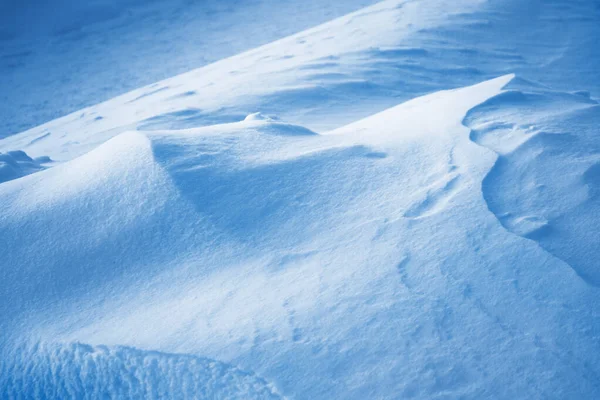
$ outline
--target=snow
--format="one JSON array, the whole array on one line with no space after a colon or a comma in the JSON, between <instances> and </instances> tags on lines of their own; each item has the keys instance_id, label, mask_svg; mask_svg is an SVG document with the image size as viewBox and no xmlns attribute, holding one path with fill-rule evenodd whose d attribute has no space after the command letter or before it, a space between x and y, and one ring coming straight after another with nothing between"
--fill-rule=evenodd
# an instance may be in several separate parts
<instances>
[{"instance_id":1,"label":"snow","mask_svg":"<svg viewBox=\"0 0 600 400\"><path fill-rule=\"evenodd\" d=\"M596 286L600 286L600 272L597 261L600 257L600 250L597 244L600 210L595 190L599 182L596 173L600 160L600 144L597 139L597 127L600 120L600 106L597 101L580 94L558 93L521 82L512 90L487 102L471 112L465 123L473 129L472 137L475 142L498 153L499 157L493 168L483 181L482 190L490 209L507 229L521 236L534 240L550 253L565 261L587 282Z\"/></svg>"},{"instance_id":2,"label":"snow","mask_svg":"<svg viewBox=\"0 0 600 400\"><path fill-rule=\"evenodd\" d=\"M0 108L0 138L11 135L135 89L208 64L301 31L376 2L376 0L346 0L337 2L280 0L275 3L271 0L167 0L55 0L51 2L38 0L0 1L0 100L3 104Z\"/></svg>"},{"instance_id":3,"label":"snow","mask_svg":"<svg viewBox=\"0 0 600 400\"><path fill-rule=\"evenodd\" d=\"M44 164L52 161L47 157L40 157L35 160L28 156L24 151L14 150L6 153L0 153L0 183L21 177L38 171L44 169L43 163Z\"/></svg>"},{"instance_id":4,"label":"snow","mask_svg":"<svg viewBox=\"0 0 600 400\"><path fill-rule=\"evenodd\" d=\"M453 2L387 0L293 35L130 92L0 140L0 156L12 168L0 182L0 397L284 398L339 399L414 398L596 398L600 394L599 285L600 169L598 79L593 61L600 60L589 39L598 31L598 8L586 1L529 2L464 0ZM215 17L216 24L234 20L249 5L237 5L228 17ZM98 101L91 82L84 102ZM255 22L226 32L236 37ZM144 80L158 77L133 66ZM316 21L313 12L306 13L306 21ZM105 20L92 23L101 32ZM50 109L64 110L59 100Z\"/></svg>"},{"instance_id":5,"label":"snow","mask_svg":"<svg viewBox=\"0 0 600 400\"><path fill-rule=\"evenodd\" d=\"M167 354L156 352L145 352L124 347L108 348L104 346L96 347L80 344L21 347L14 355L16 359L9 370L1 370L0 379L0 393L3 398L138 398L159 399L167 397L185 398L192 392L198 397L216 399L278 399L282 398L267 382L246 372L214 360L203 359L187 355Z\"/></svg>"}]
</instances>

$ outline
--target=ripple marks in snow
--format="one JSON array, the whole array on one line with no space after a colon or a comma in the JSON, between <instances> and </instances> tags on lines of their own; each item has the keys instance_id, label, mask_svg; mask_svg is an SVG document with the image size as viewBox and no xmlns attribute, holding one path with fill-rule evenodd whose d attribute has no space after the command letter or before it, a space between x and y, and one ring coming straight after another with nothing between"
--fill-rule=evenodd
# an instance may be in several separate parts
<instances>
[{"instance_id":1,"label":"ripple marks in snow","mask_svg":"<svg viewBox=\"0 0 600 400\"><path fill-rule=\"evenodd\" d=\"M405 217L414 219L423 218L434 214L443 209L446 205L459 189L459 184L461 179L461 175L456 173L450 173L444 176L427 189L425 196L419 201L413 204L404 214Z\"/></svg>"},{"instance_id":2,"label":"ripple marks in snow","mask_svg":"<svg viewBox=\"0 0 600 400\"><path fill-rule=\"evenodd\" d=\"M142 351L134 348L97 346L75 343L71 344L39 344L32 346L21 346L11 353L0 358L0 399L97 399L102 398L125 399L281 399L274 387L261 378L232 366L213 360L180 354L170 354L153 351Z\"/></svg>"}]
</instances>

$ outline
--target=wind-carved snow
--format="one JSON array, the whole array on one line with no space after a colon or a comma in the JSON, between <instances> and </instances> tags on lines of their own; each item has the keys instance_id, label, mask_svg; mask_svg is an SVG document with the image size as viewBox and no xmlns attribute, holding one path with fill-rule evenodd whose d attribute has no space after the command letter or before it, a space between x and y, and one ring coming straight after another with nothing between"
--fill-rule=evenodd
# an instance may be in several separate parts
<instances>
[{"instance_id":1,"label":"wind-carved snow","mask_svg":"<svg viewBox=\"0 0 600 400\"><path fill-rule=\"evenodd\" d=\"M378 0L348 0L337 2L281 0L233 1L201 1L179 0L158 1L122 0L58 0L51 3L0 2L0 86L4 97L0 112L0 138L7 136L155 82L205 65L295 33L372 4ZM165 89L160 86L144 92L141 96Z\"/></svg>"},{"instance_id":2,"label":"wind-carved snow","mask_svg":"<svg viewBox=\"0 0 600 400\"><path fill-rule=\"evenodd\" d=\"M0 141L0 150L22 148L33 154L41 153L60 161L65 161L82 154L120 133L131 129L152 130L189 128L243 120L246 115L259 111L267 115L277 115L288 122L317 131L334 129L425 93L453 86L462 86L486 79L460 68L450 76L459 76L450 86L445 72L442 85L434 86L422 84L407 87L403 74L398 72L397 63L409 62L416 52L402 42L423 30L436 28L448 23L448 16L453 11L472 12L481 0L466 0L450 4L437 0L429 0L426 6L403 0L387 0L324 24L246 52L133 91L116 98ZM51 146L44 142L29 144L31 139L47 132L57 134ZM491 73L487 78L494 78L507 72Z\"/></svg>"},{"instance_id":3,"label":"wind-carved snow","mask_svg":"<svg viewBox=\"0 0 600 400\"><path fill-rule=\"evenodd\" d=\"M22 149L32 157L47 155L57 161L52 167L0 185L0 344L19 353L22 340L91 343L93 354L106 345L111 356L121 346L183 357L203 357L250 371L276 386L280 394L296 398L596 398L600 392L600 358L597 271L596 226L600 171L595 133L597 80L583 78L595 76L596 46L581 46L597 37L597 8L591 2L558 0L552 2L412 1L389 0L282 40L135 91L0 141L1 151ZM24 350L21 365L38 365L36 355ZM539 83L506 74L515 70ZM572 92L557 92L540 83Z\"/></svg>"},{"instance_id":4,"label":"wind-carved snow","mask_svg":"<svg viewBox=\"0 0 600 400\"><path fill-rule=\"evenodd\" d=\"M589 90L593 95L600 91L596 49L591 38L597 37L600 24L594 23L600 12L593 2L558 0L549 5L536 1L532 4L514 1L488 2L469 0L447 2L439 0L422 1L388 0L322 25L184 74L138 89L105 103L90 107L0 142L0 151L23 149L33 156L47 155L61 162L85 153L116 134L138 127L145 129L173 129L239 121L248 114L259 110L264 113L278 115L284 120L317 131L333 129L405 101L434 91L463 86L512 72L525 76L534 76L541 81L564 90ZM31 140L49 132L54 135L52 146L42 142L26 148Z\"/></svg>"},{"instance_id":5,"label":"wind-carved snow","mask_svg":"<svg viewBox=\"0 0 600 400\"><path fill-rule=\"evenodd\" d=\"M410 218L420 218L429 215L437 210L443 210L447 202L453 195L455 191L459 188L460 180L460 174L451 172L443 176L429 187L426 188L426 193L421 201L414 204L403 215Z\"/></svg>"},{"instance_id":6,"label":"wind-carved snow","mask_svg":"<svg viewBox=\"0 0 600 400\"><path fill-rule=\"evenodd\" d=\"M522 242L498 228L477 188L495 162L493 155L471 141L461 121L470 109L498 94L512 75L477 85L418 98L323 135L284 121L255 115L243 121L199 128L121 134L86 155L0 187L3 200L1 242L12 250L5 256L6 264L20 267L4 269L0 311L8 329L2 333L7 343L20 337L132 347L206 357L254 371L287 395L348 398L383 397L395 392L405 397L432 397L442 392L455 397L481 397L489 390L508 396L519 393L573 396L595 392L597 371L593 339L582 330L560 335L560 327L588 321L595 294L577 283L561 263L530 242ZM543 372L550 363L561 381ZM537 262L546 266L543 272L529 268ZM511 372L516 368L527 372L517 379ZM38 246L35 258L30 256L30 247ZM556 350L570 347L572 356ZM557 298L566 306L554 307Z\"/></svg>"},{"instance_id":7,"label":"wind-carved snow","mask_svg":"<svg viewBox=\"0 0 600 400\"><path fill-rule=\"evenodd\" d=\"M17 150L18 151L10 151L6 153L0 153L0 183L15 179L43 170L47 164L52 161L47 157L40 157L33 159L26 154L25 152Z\"/></svg>"},{"instance_id":8,"label":"wind-carved snow","mask_svg":"<svg viewBox=\"0 0 600 400\"><path fill-rule=\"evenodd\" d=\"M597 195L599 183L597 171L600 160L600 145L598 140L600 119L600 104L585 94L553 92L521 80L511 84L511 90L501 94L471 111L465 120L466 124L472 128L471 138L479 144L495 151L498 155L498 160L482 184L483 193L490 209L509 231L535 241L552 254L568 263L585 281L594 286L600 286L600 248L597 243L600 232L600 200Z\"/></svg>"},{"instance_id":9,"label":"wind-carved snow","mask_svg":"<svg viewBox=\"0 0 600 400\"><path fill-rule=\"evenodd\" d=\"M481 397L488 389L501 394L532 393L571 395L594 393L597 372L591 338L581 331L564 337L558 328L588 319L592 295L562 264L532 243L518 241L513 235L498 229L477 188L496 160L491 153L469 141L468 129L460 124L468 110L498 94L512 75L458 90L436 93L403 104L323 135L273 118L251 117L244 121L199 128L122 134L82 157L0 187L5 203L2 216L6 234L0 239L10 247L8 264L21 266L4 272L2 316L11 323L5 340L23 335L22 326L32 338L132 347L207 357L253 371L275 385L283 395L350 398L383 397L396 392L405 397L433 397L442 392L455 397ZM28 249L36 243L53 243L53 247L39 247L37 258L28 257ZM569 357L558 351L576 339L580 345ZM543 372L549 363L561 377L560 381ZM35 235L19 233L19 227L33 224ZM511 372L515 367L527 372L518 380ZM528 268L535 263L544 263L544 273ZM55 216L43 210L58 203ZM558 295L566 309L552 306ZM541 283L552 290L535 290ZM488 249L491 235L495 251ZM17 199L27 199L26 207Z\"/></svg>"},{"instance_id":10,"label":"wind-carved snow","mask_svg":"<svg viewBox=\"0 0 600 400\"><path fill-rule=\"evenodd\" d=\"M96 399L100 398L145 399L281 399L275 388L264 380L250 373L217 361L183 354L170 354L124 347L91 346L79 343L65 344L38 343L34 345L23 345L4 354L0 362L0 397L4 399Z\"/></svg>"}]
</instances>

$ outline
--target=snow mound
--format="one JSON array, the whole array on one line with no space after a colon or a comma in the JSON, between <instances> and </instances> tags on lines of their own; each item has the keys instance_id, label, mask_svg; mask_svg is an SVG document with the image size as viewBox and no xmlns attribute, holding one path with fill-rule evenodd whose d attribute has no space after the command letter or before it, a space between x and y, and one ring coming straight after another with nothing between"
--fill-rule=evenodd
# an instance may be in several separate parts
<instances>
[{"instance_id":1,"label":"snow mound","mask_svg":"<svg viewBox=\"0 0 600 400\"><path fill-rule=\"evenodd\" d=\"M497 219L488 212L479 186L496 161L490 151L469 141L469 130L460 123L470 109L498 94L513 77L509 75L463 89L440 92L416 99L328 133L289 135L287 122L254 120L181 130L122 133L81 157L0 188L2 198L0 243L8 247L0 288L0 318L7 323L2 337L6 343L17 343L24 338L122 346L205 356L252 371L274 383L283 394L313 398L353 398L401 396L430 398L441 392L453 397L483 397L489 390L509 397L516 393L558 393L566 397L594 393L595 341L584 330L562 335L559 326L588 325L596 296L572 270L530 241L502 230ZM567 348L574 354L566 363L556 348ZM545 265L544 271L529 268L535 262ZM591 372L586 373L578 360L586 360ZM545 365L552 365L555 374L545 374ZM552 306L558 297L566 309ZM514 376L514 366L525 373Z\"/></svg>"},{"instance_id":2,"label":"snow mound","mask_svg":"<svg viewBox=\"0 0 600 400\"><path fill-rule=\"evenodd\" d=\"M513 78L512 74L464 88L429 94L321 135L289 122L257 119L201 127L121 133L85 155L0 187L0 244L5 247L0 283L0 316L4 326L0 338L10 350L23 340L119 346L204 356L254 372L275 385L285 395L313 398L387 398L392 393L405 397L432 398L438 396L480 398L491 392L500 396L589 397L597 393L597 339L587 330L596 324L597 291L560 260L531 240L557 224L552 218L529 209L512 223L525 238L503 229L483 182L497 163L497 154L472 141L465 125L483 123L486 110L494 116L486 128L508 126L496 114L510 109L511 102L522 102L523 82L518 80L506 95L500 92ZM586 198L595 197L597 169L592 162L581 171ZM582 96L571 95L576 109L591 110L594 105ZM488 135L472 133L472 137L490 146L497 141ZM529 142L519 139L508 147L508 156ZM544 99L525 103L542 108L554 102ZM581 326L564 335L564 326Z\"/></svg>"},{"instance_id":3,"label":"snow mound","mask_svg":"<svg viewBox=\"0 0 600 400\"><path fill-rule=\"evenodd\" d=\"M0 303L0 314L8 315L17 314L28 307L39 307L48 302L58 293L74 298L97 290L99 283L116 281L135 273L136 269L144 265L147 273L186 252L185 232L180 230L183 220L193 221L165 173L154 161L149 140L143 134L132 132L115 137L94 150L76 159L7 184L0 185L0 212L3 279L12 285L0 285L0 297L6 300ZM47 254L41 257L34 256L28 246L36 246L36 254ZM168 249L176 253L166 259ZM120 286L115 282L112 291ZM149 253L147 245L155 250Z\"/></svg>"},{"instance_id":4,"label":"snow mound","mask_svg":"<svg viewBox=\"0 0 600 400\"><path fill-rule=\"evenodd\" d=\"M274 388L264 380L250 373L218 361L180 354L170 354L124 347L91 346L77 343L69 344L40 344L19 347L10 354L4 354L0 362L0 397L4 399L16 398L39 399L117 398L140 399L281 399Z\"/></svg>"},{"instance_id":5,"label":"snow mound","mask_svg":"<svg viewBox=\"0 0 600 400\"><path fill-rule=\"evenodd\" d=\"M18 151L10 151L6 153L0 153L0 183L19 178L45 169L44 165L52 161L47 157L40 157L33 159L27 155L24 151L16 150Z\"/></svg>"}]
</instances>

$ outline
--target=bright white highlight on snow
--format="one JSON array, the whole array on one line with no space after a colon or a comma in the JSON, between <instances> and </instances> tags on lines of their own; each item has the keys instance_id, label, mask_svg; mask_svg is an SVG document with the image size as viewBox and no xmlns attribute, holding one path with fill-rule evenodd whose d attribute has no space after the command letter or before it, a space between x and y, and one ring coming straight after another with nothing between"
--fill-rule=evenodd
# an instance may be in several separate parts
<instances>
[{"instance_id":1,"label":"bright white highlight on snow","mask_svg":"<svg viewBox=\"0 0 600 400\"><path fill-rule=\"evenodd\" d=\"M254 49L122 95L0 140L0 398L53 398L70 397L294 399L594 398L600 395L600 291L600 200L599 81L581 55L600 62L599 51L580 38L600 30L600 9L585 1L532 2L463 0L454 2L388 0Z\"/></svg>"}]
</instances>

